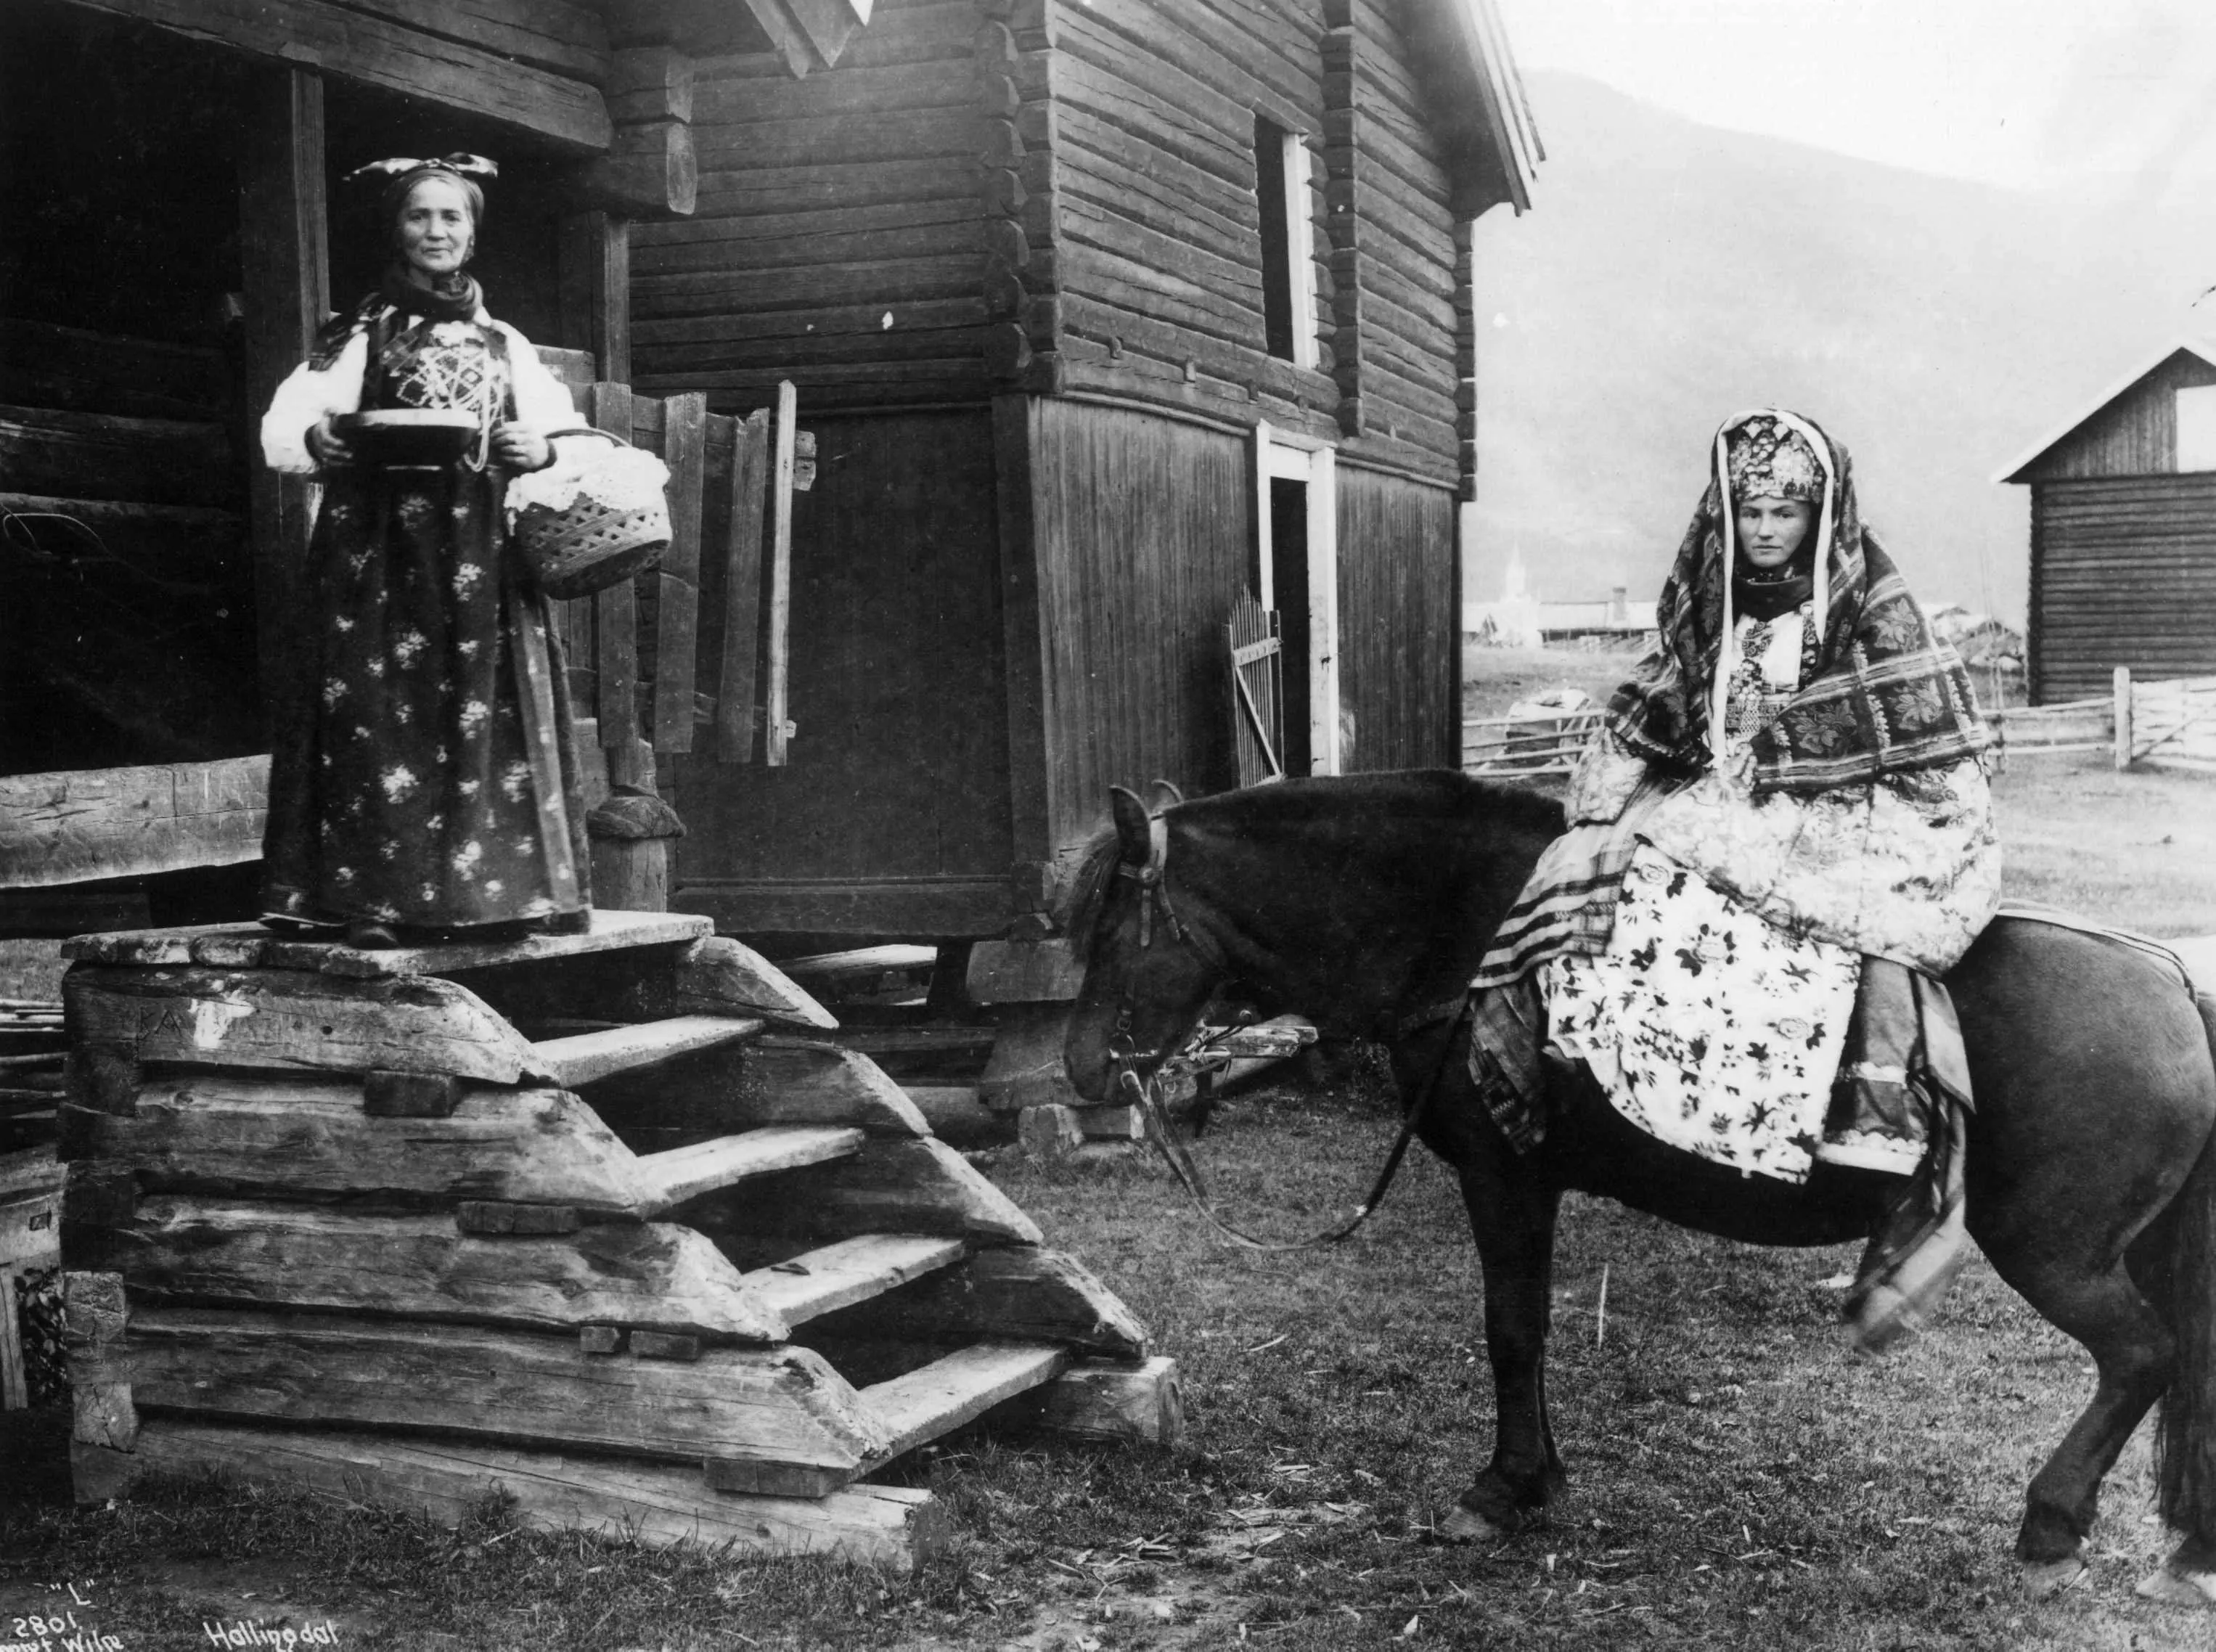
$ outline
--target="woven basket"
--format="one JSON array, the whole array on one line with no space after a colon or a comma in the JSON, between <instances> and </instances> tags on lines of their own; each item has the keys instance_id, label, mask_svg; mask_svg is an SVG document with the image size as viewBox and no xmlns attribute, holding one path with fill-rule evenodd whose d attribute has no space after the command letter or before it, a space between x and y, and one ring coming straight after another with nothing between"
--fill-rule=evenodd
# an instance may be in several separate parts
<instances>
[{"instance_id":1,"label":"woven basket","mask_svg":"<svg viewBox=\"0 0 2216 1652\"><path fill-rule=\"evenodd\" d=\"M514 537L541 590L551 597L566 600L588 595L617 584L656 564L670 543L672 531L664 488L667 474L659 463L619 445L601 465L586 464L569 501L559 507L526 502L514 512Z\"/></svg>"}]
</instances>

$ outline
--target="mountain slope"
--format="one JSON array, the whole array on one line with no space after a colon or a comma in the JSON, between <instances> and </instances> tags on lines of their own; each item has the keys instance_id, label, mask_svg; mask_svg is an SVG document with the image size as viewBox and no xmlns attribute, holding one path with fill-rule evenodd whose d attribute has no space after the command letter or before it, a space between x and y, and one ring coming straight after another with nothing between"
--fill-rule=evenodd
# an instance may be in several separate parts
<instances>
[{"instance_id":1,"label":"mountain slope","mask_svg":"<svg viewBox=\"0 0 2216 1652\"><path fill-rule=\"evenodd\" d=\"M1852 452L1865 515L1896 552L1919 596L2022 617L2026 555L2026 490L1993 484L1993 472L2194 322L2187 305L2216 274L2216 244L2190 223L2151 221L2127 204L2021 193L1877 165L1772 139L1703 127L1573 76L1536 74L1530 90L1549 151L1529 215L1493 213L1477 226L1480 471L1467 589L1473 601L1496 596L1511 554L1520 556L1536 595L1575 601L1625 584L1641 601L1656 592L1704 481L1703 452L1721 417L1751 405L1781 404L1816 419ZM2215 331L2216 299L2196 315Z\"/></svg>"}]
</instances>

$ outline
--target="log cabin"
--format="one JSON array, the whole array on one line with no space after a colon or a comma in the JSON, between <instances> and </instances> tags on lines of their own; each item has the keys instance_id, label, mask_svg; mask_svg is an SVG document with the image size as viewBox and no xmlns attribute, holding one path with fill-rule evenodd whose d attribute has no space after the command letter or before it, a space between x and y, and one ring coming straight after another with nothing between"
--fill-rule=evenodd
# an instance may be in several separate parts
<instances>
[{"instance_id":1,"label":"log cabin","mask_svg":"<svg viewBox=\"0 0 2216 1652\"><path fill-rule=\"evenodd\" d=\"M1197 792L1240 782L1241 726L1261 722L1262 773L1323 774L1457 761L1458 505L1475 483L1471 222L1495 206L1527 206L1538 144L1490 0L886 0L834 68L791 81L766 52L704 62L694 89L700 196L692 215L637 226L631 241L631 362L642 392L694 392L736 414L791 380L817 440L816 489L794 502L786 625L791 676L766 713L779 761L731 762L729 751L678 755L662 775L691 830L678 848L673 902L730 930L947 939L999 935L1052 903L1058 865L1104 819L1108 786L1165 776ZM1280 644L1256 719L1239 706L1226 627L1243 600L1269 616L1241 655ZM703 650L722 605L703 579Z\"/></svg>"},{"instance_id":2,"label":"log cabin","mask_svg":"<svg viewBox=\"0 0 2216 1652\"><path fill-rule=\"evenodd\" d=\"M2032 704L2062 702L2109 694L2116 667L2127 668L2137 679L2216 675L2216 340L2191 336L2164 347L1998 473L1997 480L2030 490L2030 558L2027 670Z\"/></svg>"},{"instance_id":3,"label":"log cabin","mask_svg":"<svg viewBox=\"0 0 2216 1652\"><path fill-rule=\"evenodd\" d=\"M477 149L503 163L478 268L494 303L578 382L637 387L642 408L706 408L711 512L737 423L787 398L818 442L813 492L789 492L809 462L779 441L776 558L710 555L640 587L640 671L651 675L657 593L681 595L687 676L639 703L699 700L716 736L695 743L683 707L653 727L662 791L686 817L670 901L731 931L962 940L1037 923L1060 865L1100 818L1108 785L1165 774L1200 791L1254 777L1454 761L1457 738L1458 505L1474 488L1472 221L1493 206L1527 206L1539 145L1490 0L23 0L0 15L8 240L0 251L0 492L12 598L0 623L0 888L19 885L0 934L250 915L264 706L284 682L281 641L307 532L308 490L254 464L252 418L328 313L379 261L372 228L338 208L337 178L365 157ZM1242 602L1270 659L1242 715L1226 626ZM612 752L605 625L574 685Z\"/></svg>"}]
</instances>

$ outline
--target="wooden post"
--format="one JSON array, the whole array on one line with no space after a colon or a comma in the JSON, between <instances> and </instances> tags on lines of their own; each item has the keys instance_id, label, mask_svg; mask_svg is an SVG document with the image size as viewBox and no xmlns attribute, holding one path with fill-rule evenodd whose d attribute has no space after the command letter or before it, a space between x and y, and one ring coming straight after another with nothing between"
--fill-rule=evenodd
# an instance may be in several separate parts
<instances>
[{"instance_id":1,"label":"wooden post","mask_svg":"<svg viewBox=\"0 0 2216 1652\"><path fill-rule=\"evenodd\" d=\"M629 220L600 211L564 217L560 226L559 256L560 336L563 347L591 352L597 379L627 384L631 378L629 286L630 261Z\"/></svg>"},{"instance_id":2,"label":"wooden post","mask_svg":"<svg viewBox=\"0 0 2216 1652\"><path fill-rule=\"evenodd\" d=\"M790 642L791 514L796 454L797 391L790 380L779 383L772 478L773 498L770 627L767 659L765 760L767 767L783 767L787 761Z\"/></svg>"},{"instance_id":3,"label":"wooden post","mask_svg":"<svg viewBox=\"0 0 2216 1652\"><path fill-rule=\"evenodd\" d=\"M2129 667L2117 666L2114 673L2114 767L2120 771L2129 768L2133 757L2133 696L2131 672Z\"/></svg>"},{"instance_id":4,"label":"wooden post","mask_svg":"<svg viewBox=\"0 0 2216 1652\"><path fill-rule=\"evenodd\" d=\"M241 161L241 265L245 301L245 386L249 428L254 428L278 385L305 357L329 311L323 81L313 69L282 68L258 73L248 94L247 128ZM256 586L257 639L264 704L279 712L301 698L293 686L292 618L304 610L299 594L311 527L309 483L304 478L279 476L261 465L258 453L251 456L249 499Z\"/></svg>"}]
</instances>

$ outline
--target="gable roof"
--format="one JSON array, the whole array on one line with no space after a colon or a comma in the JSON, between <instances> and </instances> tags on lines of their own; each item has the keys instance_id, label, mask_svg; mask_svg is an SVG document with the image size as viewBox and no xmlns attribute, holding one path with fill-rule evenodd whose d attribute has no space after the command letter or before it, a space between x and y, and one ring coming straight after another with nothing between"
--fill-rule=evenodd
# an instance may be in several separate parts
<instances>
[{"instance_id":1,"label":"gable roof","mask_svg":"<svg viewBox=\"0 0 2216 1652\"><path fill-rule=\"evenodd\" d=\"M1536 164L1545 155L1507 37L1492 0L1407 0L1409 28L1437 126L1447 143L1458 217L1474 218L1500 200L1508 200L1519 213L1530 208Z\"/></svg>"},{"instance_id":2,"label":"gable roof","mask_svg":"<svg viewBox=\"0 0 2216 1652\"><path fill-rule=\"evenodd\" d=\"M2216 368L2216 339L2188 335L2164 346L2152 358L2141 363L2057 429L2034 444L2025 453L1995 472L1995 483L2010 484L2029 482L2029 472L2079 429L2181 354L2190 354L2211 367Z\"/></svg>"}]
</instances>

